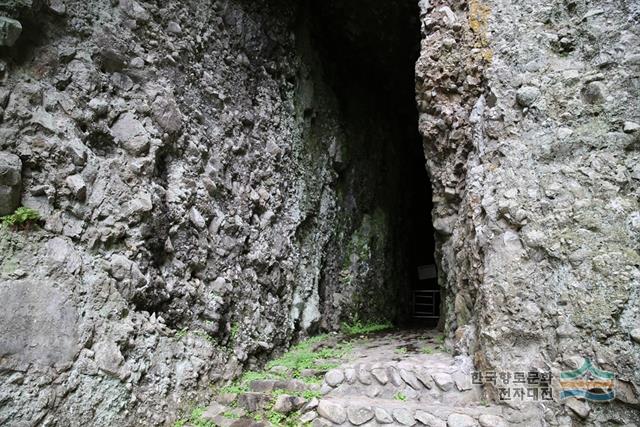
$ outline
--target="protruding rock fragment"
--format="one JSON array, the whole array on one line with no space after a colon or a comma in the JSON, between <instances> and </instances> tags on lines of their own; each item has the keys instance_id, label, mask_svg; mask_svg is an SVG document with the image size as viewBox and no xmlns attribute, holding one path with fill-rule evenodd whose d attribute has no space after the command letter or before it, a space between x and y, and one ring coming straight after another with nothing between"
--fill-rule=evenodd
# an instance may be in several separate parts
<instances>
[{"instance_id":1,"label":"protruding rock fragment","mask_svg":"<svg viewBox=\"0 0 640 427\"><path fill-rule=\"evenodd\" d=\"M14 19L6 17L0 17L0 46L5 46L10 47L14 45L19 38L22 32L22 24L18 21Z\"/></svg>"},{"instance_id":2,"label":"protruding rock fragment","mask_svg":"<svg viewBox=\"0 0 640 427\"><path fill-rule=\"evenodd\" d=\"M65 182L67 186L71 191L73 196L77 199L83 201L86 197L86 183L81 175L72 175L66 178Z\"/></svg>"},{"instance_id":3,"label":"protruding rock fragment","mask_svg":"<svg viewBox=\"0 0 640 427\"><path fill-rule=\"evenodd\" d=\"M516 100L519 105L523 107L529 107L533 105L540 96L540 91L538 88L531 86L523 86L517 91L516 96Z\"/></svg>"},{"instance_id":4,"label":"protruding rock fragment","mask_svg":"<svg viewBox=\"0 0 640 427\"><path fill-rule=\"evenodd\" d=\"M22 169L22 163L19 157L11 153L5 152L0 152L0 216L8 215L14 212L20 205L22 185L21 173Z\"/></svg>"}]
</instances>

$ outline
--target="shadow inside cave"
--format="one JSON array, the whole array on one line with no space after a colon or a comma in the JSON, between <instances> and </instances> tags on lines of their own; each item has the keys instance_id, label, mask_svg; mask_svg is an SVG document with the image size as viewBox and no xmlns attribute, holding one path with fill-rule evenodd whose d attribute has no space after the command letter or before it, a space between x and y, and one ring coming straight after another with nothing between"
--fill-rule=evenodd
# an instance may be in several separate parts
<instances>
[{"instance_id":1,"label":"shadow inside cave","mask_svg":"<svg viewBox=\"0 0 640 427\"><path fill-rule=\"evenodd\" d=\"M430 180L425 163L422 138L418 130L418 115L415 99L415 63L419 55L421 36L418 3L410 0L356 0L350 1L328 0L308 3L308 13L312 42L319 53L325 80L329 83L337 97L348 138L349 164L340 175L342 185L351 189L354 201L344 208L344 215L357 216L358 212L372 212L379 208L385 212L389 229L389 261L382 264L384 283L396 308L393 318L398 327L437 327L442 313L440 289L437 278L434 233L431 216L433 205Z\"/></svg>"}]
</instances>

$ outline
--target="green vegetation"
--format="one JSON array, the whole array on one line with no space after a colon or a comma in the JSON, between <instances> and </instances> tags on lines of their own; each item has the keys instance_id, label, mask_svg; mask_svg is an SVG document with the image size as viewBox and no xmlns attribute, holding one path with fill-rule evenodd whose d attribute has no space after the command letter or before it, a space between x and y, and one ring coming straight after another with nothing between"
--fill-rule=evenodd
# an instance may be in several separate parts
<instances>
[{"instance_id":1,"label":"green vegetation","mask_svg":"<svg viewBox=\"0 0 640 427\"><path fill-rule=\"evenodd\" d=\"M175 333L174 337L179 340L187 336L190 332L194 335L204 339L212 344L216 345L216 340L212 337L206 332L202 330L197 330L191 331L187 328L183 328Z\"/></svg>"},{"instance_id":2,"label":"green vegetation","mask_svg":"<svg viewBox=\"0 0 640 427\"><path fill-rule=\"evenodd\" d=\"M341 328L342 332L348 335L361 335L378 332L386 330L393 328L393 326L390 322L365 324L358 320L350 324L346 323L342 323Z\"/></svg>"},{"instance_id":3,"label":"green vegetation","mask_svg":"<svg viewBox=\"0 0 640 427\"><path fill-rule=\"evenodd\" d=\"M228 419L238 419L239 417L237 414L231 411L227 411L222 414L223 416L224 417Z\"/></svg>"},{"instance_id":4,"label":"green vegetation","mask_svg":"<svg viewBox=\"0 0 640 427\"><path fill-rule=\"evenodd\" d=\"M239 330L240 328L238 323L234 323L232 326L230 331L231 339L234 343L236 342L239 334Z\"/></svg>"},{"instance_id":5,"label":"green vegetation","mask_svg":"<svg viewBox=\"0 0 640 427\"><path fill-rule=\"evenodd\" d=\"M215 424L213 422L204 420L202 417L205 411L205 407L197 407L193 409L188 417L182 418L176 421L173 427L183 427L187 424L194 427L215 427Z\"/></svg>"},{"instance_id":6,"label":"green vegetation","mask_svg":"<svg viewBox=\"0 0 640 427\"><path fill-rule=\"evenodd\" d=\"M432 348L428 346L427 346L422 349L422 353L427 354L429 355L434 353L434 348Z\"/></svg>"},{"instance_id":7,"label":"green vegetation","mask_svg":"<svg viewBox=\"0 0 640 427\"><path fill-rule=\"evenodd\" d=\"M443 345L445 341L445 336L441 334L436 337L435 340L438 344Z\"/></svg>"},{"instance_id":8,"label":"green vegetation","mask_svg":"<svg viewBox=\"0 0 640 427\"><path fill-rule=\"evenodd\" d=\"M217 391L222 394L229 393L239 394L249 391L249 386L252 381L272 379L285 379L287 375L270 371L270 369L276 366L281 366L286 368L293 376L309 384L315 384L321 381L321 378L313 377L301 377L302 370L309 369L328 370L339 366L334 362L326 359L340 359L352 349L350 343L341 343L332 348L326 347L317 348L319 344L327 339L327 335L321 335L310 338L294 346L287 352L280 357L268 363L265 371L252 371L246 372L237 380L231 384L221 388ZM310 395L314 393L310 391L306 391L299 394L306 398L305 394ZM292 395L297 395L294 393L286 393Z\"/></svg>"},{"instance_id":9,"label":"green vegetation","mask_svg":"<svg viewBox=\"0 0 640 427\"><path fill-rule=\"evenodd\" d=\"M268 363L267 368L269 369L275 366L284 366L292 372L294 377L301 378L301 372L306 369L314 369L327 370L337 367L335 363L326 361L326 359L337 359L341 358L349 351L351 347L349 343L342 343L337 345L333 348L318 348L314 345L326 340L327 335L320 335L306 340L293 347L279 358Z\"/></svg>"},{"instance_id":10,"label":"green vegetation","mask_svg":"<svg viewBox=\"0 0 640 427\"><path fill-rule=\"evenodd\" d=\"M402 401L406 401L407 399L406 395L404 393L400 392L399 392L394 395L394 400Z\"/></svg>"},{"instance_id":11,"label":"green vegetation","mask_svg":"<svg viewBox=\"0 0 640 427\"><path fill-rule=\"evenodd\" d=\"M407 348L405 347L400 347L395 349L395 352L399 354L406 354L407 352Z\"/></svg>"},{"instance_id":12,"label":"green vegetation","mask_svg":"<svg viewBox=\"0 0 640 427\"><path fill-rule=\"evenodd\" d=\"M0 221L4 226L13 227L17 227L24 228L30 225L35 223L40 220L40 214L33 209L24 207L20 207L12 214L6 216L0 217Z\"/></svg>"}]
</instances>

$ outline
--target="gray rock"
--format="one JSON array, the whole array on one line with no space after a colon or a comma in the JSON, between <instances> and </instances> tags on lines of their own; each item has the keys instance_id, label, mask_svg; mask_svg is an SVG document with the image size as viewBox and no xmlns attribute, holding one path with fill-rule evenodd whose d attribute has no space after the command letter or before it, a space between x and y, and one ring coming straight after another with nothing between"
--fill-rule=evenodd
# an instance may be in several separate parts
<instances>
[{"instance_id":1,"label":"gray rock","mask_svg":"<svg viewBox=\"0 0 640 427\"><path fill-rule=\"evenodd\" d=\"M81 175L72 175L66 178L65 182L67 186L71 191L73 196L77 199L83 201L85 200L87 193L87 188L84 179Z\"/></svg>"},{"instance_id":2,"label":"gray rock","mask_svg":"<svg viewBox=\"0 0 640 427\"><path fill-rule=\"evenodd\" d=\"M316 417L312 422L312 427L329 427L335 425L332 423L331 422L319 417Z\"/></svg>"},{"instance_id":3,"label":"gray rock","mask_svg":"<svg viewBox=\"0 0 640 427\"><path fill-rule=\"evenodd\" d=\"M470 416L465 414L451 413L447 419L447 427L475 427L478 425L474 419Z\"/></svg>"},{"instance_id":4,"label":"gray rock","mask_svg":"<svg viewBox=\"0 0 640 427\"><path fill-rule=\"evenodd\" d=\"M421 384L417 379L413 372L404 369L400 369L399 371L400 375L404 382L411 386L414 390L418 390L422 389Z\"/></svg>"},{"instance_id":5,"label":"gray rock","mask_svg":"<svg viewBox=\"0 0 640 427\"><path fill-rule=\"evenodd\" d=\"M265 393L247 392L238 395L237 401L237 405L245 409L249 412L255 412L263 409L270 405L271 401L271 397Z\"/></svg>"},{"instance_id":6,"label":"gray rock","mask_svg":"<svg viewBox=\"0 0 640 427\"><path fill-rule=\"evenodd\" d=\"M299 421L303 424L310 423L318 417L317 413L314 411L310 411L306 413L304 413L301 417L300 415Z\"/></svg>"},{"instance_id":7,"label":"gray rock","mask_svg":"<svg viewBox=\"0 0 640 427\"><path fill-rule=\"evenodd\" d=\"M21 176L22 170L22 163L19 157L11 153L5 152L0 152L0 216L8 215L14 212L20 206L22 186L22 180Z\"/></svg>"},{"instance_id":8,"label":"gray rock","mask_svg":"<svg viewBox=\"0 0 640 427\"><path fill-rule=\"evenodd\" d=\"M170 21L167 26L167 31L170 33L176 34L180 34L182 31L181 26L177 23L174 21Z\"/></svg>"},{"instance_id":9,"label":"gray rock","mask_svg":"<svg viewBox=\"0 0 640 427\"><path fill-rule=\"evenodd\" d=\"M369 421L374 417L374 413L371 407L363 406L349 406L347 409L347 416L349 421L353 424L358 426L363 424Z\"/></svg>"},{"instance_id":10,"label":"gray rock","mask_svg":"<svg viewBox=\"0 0 640 427\"><path fill-rule=\"evenodd\" d=\"M342 370L340 369L333 369L331 370L325 374L325 381L329 386L334 387L335 387L341 384L344 380L344 374Z\"/></svg>"},{"instance_id":11,"label":"gray rock","mask_svg":"<svg viewBox=\"0 0 640 427\"><path fill-rule=\"evenodd\" d=\"M630 334L631 338L637 343L640 343L640 328L636 328L632 330L631 329Z\"/></svg>"},{"instance_id":12,"label":"gray rock","mask_svg":"<svg viewBox=\"0 0 640 427\"><path fill-rule=\"evenodd\" d=\"M381 387L377 385L372 386L366 387L366 396L370 398L373 398L379 396L382 392L383 391Z\"/></svg>"},{"instance_id":13,"label":"gray rock","mask_svg":"<svg viewBox=\"0 0 640 427\"><path fill-rule=\"evenodd\" d=\"M416 370L415 375L418 380L422 383L425 388L430 389L432 388L433 384L433 380L431 376L427 371L427 370L423 368L419 368L421 369Z\"/></svg>"},{"instance_id":14,"label":"gray rock","mask_svg":"<svg viewBox=\"0 0 640 427\"><path fill-rule=\"evenodd\" d=\"M372 369L371 373L372 375L380 384L385 385L389 380L388 376L385 369L381 368L376 368L378 369Z\"/></svg>"},{"instance_id":15,"label":"gray rock","mask_svg":"<svg viewBox=\"0 0 640 427\"><path fill-rule=\"evenodd\" d=\"M406 409L402 408L397 408L392 411L393 418L400 424L407 426L412 426L416 424L416 420L410 411Z\"/></svg>"},{"instance_id":16,"label":"gray rock","mask_svg":"<svg viewBox=\"0 0 640 427\"><path fill-rule=\"evenodd\" d=\"M592 104L598 104L603 102L605 97L605 87L601 82L595 81L589 83L584 86L581 93L583 98L587 103Z\"/></svg>"},{"instance_id":17,"label":"gray rock","mask_svg":"<svg viewBox=\"0 0 640 427\"><path fill-rule=\"evenodd\" d=\"M56 15L60 16L64 16L66 13L66 6L63 0L48 0L48 6L50 11Z\"/></svg>"},{"instance_id":18,"label":"gray rock","mask_svg":"<svg viewBox=\"0 0 640 427\"><path fill-rule=\"evenodd\" d=\"M488 414L480 415L478 419L480 426L485 427L508 427L506 421L501 417L494 415Z\"/></svg>"},{"instance_id":19,"label":"gray rock","mask_svg":"<svg viewBox=\"0 0 640 427\"><path fill-rule=\"evenodd\" d=\"M640 130L640 124L633 122L629 121L625 121L623 125L623 131L626 133L634 133Z\"/></svg>"},{"instance_id":20,"label":"gray rock","mask_svg":"<svg viewBox=\"0 0 640 427\"><path fill-rule=\"evenodd\" d=\"M202 215L197 208L193 207L192 207L189 214L189 218L191 222L195 227L199 229L203 229L206 228L206 221Z\"/></svg>"},{"instance_id":21,"label":"gray rock","mask_svg":"<svg viewBox=\"0 0 640 427\"><path fill-rule=\"evenodd\" d=\"M318 414L322 417L336 424L341 424L346 422L347 418L346 410L341 405L325 400L320 400L317 410Z\"/></svg>"},{"instance_id":22,"label":"gray rock","mask_svg":"<svg viewBox=\"0 0 640 427\"><path fill-rule=\"evenodd\" d=\"M428 427L446 427L448 423L424 411L417 410L414 416L417 421Z\"/></svg>"},{"instance_id":23,"label":"gray rock","mask_svg":"<svg viewBox=\"0 0 640 427\"><path fill-rule=\"evenodd\" d=\"M451 375L446 373L436 373L431 375L435 383L441 390L445 391L449 391L454 387L454 382Z\"/></svg>"},{"instance_id":24,"label":"gray rock","mask_svg":"<svg viewBox=\"0 0 640 427\"><path fill-rule=\"evenodd\" d=\"M568 398L564 403L570 410L581 418L585 419L590 415L591 409L588 403L584 401L579 400L575 398Z\"/></svg>"},{"instance_id":25,"label":"gray rock","mask_svg":"<svg viewBox=\"0 0 640 427\"><path fill-rule=\"evenodd\" d=\"M456 387L458 391L466 391L472 389L472 382L470 374L466 374L460 370L457 370L452 376Z\"/></svg>"},{"instance_id":26,"label":"gray rock","mask_svg":"<svg viewBox=\"0 0 640 427\"><path fill-rule=\"evenodd\" d=\"M213 421L214 419L228 410L228 407L216 402L212 402L206 409L202 415L202 419L206 421Z\"/></svg>"},{"instance_id":27,"label":"gray rock","mask_svg":"<svg viewBox=\"0 0 640 427\"><path fill-rule=\"evenodd\" d=\"M280 413L284 414L288 414L294 411L300 409L304 405L305 401L302 397L294 396L283 394L277 397L275 402L273 406L273 410Z\"/></svg>"},{"instance_id":28,"label":"gray rock","mask_svg":"<svg viewBox=\"0 0 640 427\"><path fill-rule=\"evenodd\" d=\"M12 363L16 365L32 363L37 366L49 366L72 362L80 350L78 316L72 299L64 288L54 287L52 282L35 282L23 279L14 281L3 279L0 283L0 299L6 307L15 307L15 310L0 310L0 356L6 364ZM64 269L63 264L52 264L45 258L40 258L43 266L48 265L52 268ZM65 256L64 247L54 246L60 250L58 254L51 255ZM61 259L62 263L73 256L67 251L66 257ZM6 268L7 264L2 262L2 266Z\"/></svg>"},{"instance_id":29,"label":"gray rock","mask_svg":"<svg viewBox=\"0 0 640 427\"><path fill-rule=\"evenodd\" d=\"M17 20L6 17L0 17L0 46L5 46L10 47L14 45L19 38L22 32L22 24Z\"/></svg>"},{"instance_id":30,"label":"gray rock","mask_svg":"<svg viewBox=\"0 0 640 427\"><path fill-rule=\"evenodd\" d=\"M313 398L305 404L301 410L302 413L312 411L318 407L319 401L317 398Z\"/></svg>"},{"instance_id":31,"label":"gray rock","mask_svg":"<svg viewBox=\"0 0 640 427\"><path fill-rule=\"evenodd\" d=\"M386 411L386 410L382 408L378 407L374 408L374 413L376 421L381 424L389 424L393 423L393 419L390 413Z\"/></svg>"},{"instance_id":32,"label":"gray rock","mask_svg":"<svg viewBox=\"0 0 640 427\"><path fill-rule=\"evenodd\" d=\"M133 113L128 112L120 116L111 129L113 135L116 141L121 142L123 147L132 155L137 156L143 155L149 150L150 139L148 134L141 122L136 119Z\"/></svg>"},{"instance_id":33,"label":"gray rock","mask_svg":"<svg viewBox=\"0 0 640 427\"><path fill-rule=\"evenodd\" d=\"M182 127L182 115L175 101L172 97L164 96L158 96L155 100L152 106L153 117L160 127L169 134L176 134Z\"/></svg>"},{"instance_id":34,"label":"gray rock","mask_svg":"<svg viewBox=\"0 0 640 427\"><path fill-rule=\"evenodd\" d=\"M529 86L524 86L519 88L516 94L516 100L519 105L523 107L529 107L533 105L537 101L540 96L540 91L537 87Z\"/></svg>"},{"instance_id":35,"label":"gray rock","mask_svg":"<svg viewBox=\"0 0 640 427\"><path fill-rule=\"evenodd\" d=\"M354 384L357 380L356 372L355 369L351 368L347 368L344 370L345 378L346 382L349 384Z\"/></svg>"},{"instance_id":36,"label":"gray rock","mask_svg":"<svg viewBox=\"0 0 640 427\"><path fill-rule=\"evenodd\" d=\"M393 367L388 367L387 370L388 376L391 383L395 386L399 386L403 384L405 384L404 383L397 369Z\"/></svg>"},{"instance_id":37,"label":"gray rock","mask_svg":"<svg viewBox=\"0 0 640 427\"><path fill-rule=\"evenodd\" d=\"M117 377L120 373L120 369L124 361L124 357L123 357L119 347L116 343L109 341L101 341L93 345L92 349L95 354L95 360L100 370Z\"/></svg>"},{"instance_id":38,"label":"gray rock","mask_svg":"<svg viewBox=\"0 0 640 427\"><path fill-rule=\"evenodd\" d=\"M356 374L359 382L365 385L371 385L372 383L372 378L371 374L367 370L362 367L356 369Z\"/></svg>"}]
</instances>

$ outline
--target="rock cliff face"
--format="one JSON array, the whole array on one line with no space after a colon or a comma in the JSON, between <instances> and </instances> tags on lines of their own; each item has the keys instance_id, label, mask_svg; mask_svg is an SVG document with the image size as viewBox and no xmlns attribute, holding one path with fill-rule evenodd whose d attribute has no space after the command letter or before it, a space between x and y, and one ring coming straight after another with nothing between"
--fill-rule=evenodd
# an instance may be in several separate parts
<instances>
[{"instance_id":1,"label":"rock cliff face","mask_svg":"<svg viewBox=\"0 0 640 427\"><path fill-rule=\"evenodd\" d=\"M583 356L620 375L618 399L612 405L572 406L592 422L637 422L640 315L638 311L640 209L638 203L640 129L640 9L635 2L544 1L533 4L505 1L339 1L311 2L222 0L154 1L15 0L0 3L0 215L12 213L20 204L40 212L42 228L0 229L0 425L163 425L173 420L176 408L208 395L208 388L262 362L303 335L337 328L343 320L402 321L407 317L407 290L419 228L428 223L429 182L421 167L426 160L433 192L436 257L444 296L444 325L450 348L482 369L558 371L575 367ZM548 422L563 422L572 411L550 413ZM424 159L418 148L418 129L424 138Z\"/></svg>"},{"instance_id":2,"label":"rock cliff face","mask_svg":"<svg viewBox=\"0 0 640 427\"><path fill-rule=\"evenodd\" d=\"M153 2L115 1L4 2L2 6L7 25L15 21L15 32L2 32L2 52L0 192L3 215L22 205L39 211L43 228L1 230L0 296L6 306L0 312L0 425L88 425L163 424L174 418L176 408L207 395L210 386L235 377L241 370L259 364L300 336L337 328L342 320L401 320L398 302L405 301L403 242L410 231L404 214L428 182L413 185L404 160L412 151L409 144L392 146L394 138L415 140L418 125L406 126L405 114L414 120L412 63L417 57L418 5L408 3L397 16L412 16L408 42L401 36L384 41L385 52L411 52L401 67L401 84L366 87L398 74L392 61L359 82L339 60L357 66L368 52L357 52L366 36L377 33L354 21L363 34L330 40L328 28L351 25L359 9L330 3L320 9L285 2L223 1ZM373 9L372 14L383 22L386 16ZM348 50L335 54L336 42Z\"/></svg>"},{"instance_id":3,"label":"rock cliff face","mask_svg":"<svg viewBox=\"0 0 640 427\"><path fill-rule=\"evenodd\" d=\"M417 65L417 96L426 157L432 174L435 201L434 222L438 235L438 257L441 268L441 285L446 288L447 332L457 351L472 356L477 367L489 370L551 370L554 374L581 366L584 357L619 375L617 400L608 406L573 401L567 415L587 418L586 423L637 423L640 351L637 339L640 324L637 288L639 284L638 228L639 102L640 9L637 2L546 1L542 2L482 1L422 1L423 40L421 57ZM560 411L556 421L569 423Z\"/></svg>"}]
</instances>

